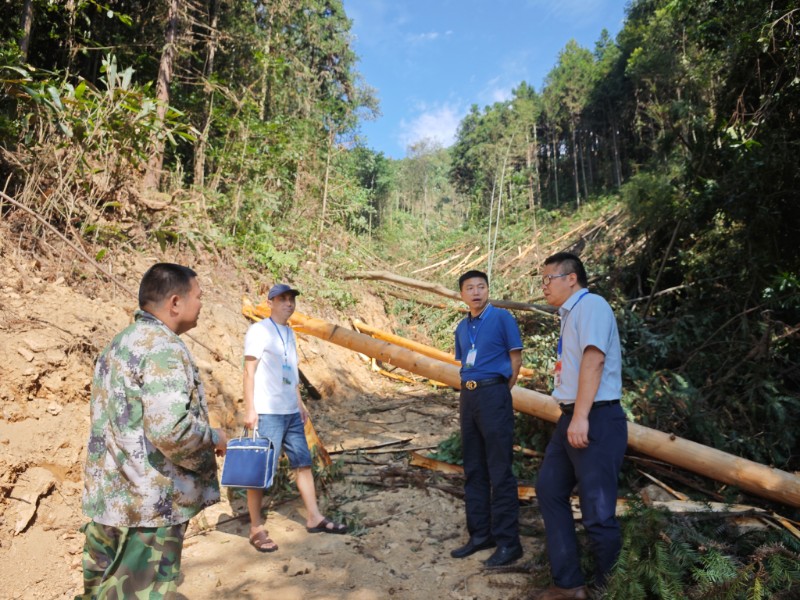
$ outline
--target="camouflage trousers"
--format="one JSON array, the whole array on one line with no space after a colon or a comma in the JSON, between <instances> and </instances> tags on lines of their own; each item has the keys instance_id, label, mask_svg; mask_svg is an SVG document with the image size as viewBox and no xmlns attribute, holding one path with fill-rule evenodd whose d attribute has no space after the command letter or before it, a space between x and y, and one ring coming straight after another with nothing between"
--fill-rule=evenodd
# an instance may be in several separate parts
<instances>
[{"instance_id":1,"label":"camouflage trousers","mask_svg":"<svg viewBox=\"0 0 800 600\"><path fill-rule=\"evenodd\" d=\"M186 523L162 527L119 528L100 524L92 521L80 528L86 537L83 553L84 594L76 596L76 600L167 600L175 595L180 572L181 554L186 527Z\"/></svg>"}]
</instances>

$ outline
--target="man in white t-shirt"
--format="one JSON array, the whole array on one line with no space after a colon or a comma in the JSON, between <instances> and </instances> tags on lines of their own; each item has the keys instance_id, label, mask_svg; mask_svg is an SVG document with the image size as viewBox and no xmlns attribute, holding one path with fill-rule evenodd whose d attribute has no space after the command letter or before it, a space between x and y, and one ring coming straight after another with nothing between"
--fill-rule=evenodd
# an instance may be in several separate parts
<instances>
[{"instance_id":1,"label":"man in white t-shirt","mask_svg":"<svg viewBox=\"0 0 800 600\"><path fill-rule=\"evenodd\" d=\"M257 428L259 436L271 439L278 455L285 450L290 465L296 472L296 483L307 512L306 527L308 532L342 534L347 532L346 526L332 521L323 516L318 508L312 471L312 460L304 431L308 413L300 397L297 349L295 337L287 322L295 310L298 291L285 284L275 284L267 294L272 316L253 325L248 329L245 339L244 387L245 427ZM271 552L279 549L276 543L270 539L262 521L261 513L264 490L250 489L246 492L250 517L250 542L259 552Z\"/></svg>"}]
</instances>

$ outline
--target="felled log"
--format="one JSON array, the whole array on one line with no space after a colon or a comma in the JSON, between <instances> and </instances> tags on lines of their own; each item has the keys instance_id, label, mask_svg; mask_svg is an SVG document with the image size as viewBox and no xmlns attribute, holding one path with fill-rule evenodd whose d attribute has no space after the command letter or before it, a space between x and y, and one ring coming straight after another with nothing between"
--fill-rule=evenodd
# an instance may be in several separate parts
<instances>
[{"instance_id":1,"label":"felled log","mask_svg":"<svg viewBox=\"0 0 800 600\"><path fill-rule=\"evenodd\" d=\"M628 423L629 448L724 483L736 486L756 495L795 507L800 507L800 477L672 435L633 423ZM295 313L289 323L298 332L308 334L424 376L441 381L456 388L460 388L459 370L456 366L446 363L322 320ZM551 396L516 386L512 391L515 410L553 422L557 421L561 412ZM263 317L263 310L270 310L266 304L256 307L248 302L243 307L243 314Z\"/></svg>"},{"instance_id":2,"label":"felled log","mask_svg":"<svg viewBox=\"0 0 800 600\"><path fill-rule=\"evenodd\" d=\"M460 253L451 256L436 263L412 271L412 274L415 274L432 269L442 266L461 256Z\"/></svg>"},{"instance_id":3,"label":"felled log","mask_svg":"<svg viewBox=\"0 0 800 600\"><path fill-rule=\"evenodd\" d=\"M316 455L316 460L324 466L329 466L333 463L327 450L319 438L315 428L314 427L311 419L309 416L304 425L304 433L312 456Z\"/></svg>"},{"instance_id":4,"label":"felled log","mask_svg":"<svg viewBox=\"0 0 800 600\"><path fill-rule=\"evenodd\" d=\"M367 334L375 338L386 341L422 354L460 367L461 363L451 354L437 349L379 329L368 325L358 320L354 320L353 325L357 331ZM521 376L529 377L534 374L532 370L521 366L520 373Z\"/></svg>"},{"instance_id":5,"label":"felled log","mask_svg":"<svg viewBox=\"0 0 800 600\"><path fill-rule=\"evenodd\" d=\"M731 504L716 502L701 502L693 501L684 495L674 491L672 492L680 496L675 500L660 501L656 500L646 503L651 507L665 509L673 513L686 514L714 514L724 517L733 517L741 520L751 516L751 521L746 524L752 527L764 528L764 524L768 522L776 523L782 526L800 540L800 532L791 521L781 516L763 509L747 505ZM424 456L415 452L410 452L409 465L449 474L463 474L463 467ZM518 499L523 500L530 500L536 497L535 487L518 485ZM615 511L617 516L623 516L630 511L630 503L625 498L617 498ZM578 496L570 496L570 502L574 518L580 520L582 516L580 508L580 501Z\"/></svg>"},{"instance_id":6,"label":"felled log","mask_svg":"<svg viewBox=\"0 0 800 600\"><path fill-rule=\"evenodd\" d=\"M405 277L386 271L361 271L349 276L345 276L345 279L383 280L414 288L423 290L460 301L460 295L455 291L440 285ZM555 311L550 307L546 305L537 305L501 299L490 299L490 302L495 306L508 309L538 312L547 314L551 314Z\"/></svg>"},{"instance_id":7,"label":"felled log","mask_svg":"<svg viewBox=\"0 0 800 600\"><path fill-rule=\"evenodd\" d=\"M480 246L476 246L460 261L455 265L445 272L445 275L452 275L457 272L462 271L472 255L480 249Z\"/></svg>"}]
</instances>

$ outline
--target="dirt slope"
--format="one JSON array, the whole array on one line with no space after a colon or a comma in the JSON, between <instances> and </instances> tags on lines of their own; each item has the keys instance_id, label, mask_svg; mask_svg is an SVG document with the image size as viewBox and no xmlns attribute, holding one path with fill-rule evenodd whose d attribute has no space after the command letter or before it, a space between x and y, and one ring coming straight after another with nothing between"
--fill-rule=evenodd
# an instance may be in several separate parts
<instances>
[{"instance_id":1,"label":"dirt slope","mask_svg":"<svg viewBox=\"0 0 800 600\"><path fill-rule=\"evenodd\" d=\"M101 282L88 266L73 261L66 250L47 261L38 261L10 244L6 229L0 239L0 587L0 599L71 599L80 589L82 473L88 424L88 403L92 366L97 353L130 319L136 302L118 287ZM463 501L444 490L460 483L432 487L429 473L396 479L408 470L405 452L386 452L381 454L345 455L344 480L331 486L329 508L358 526L356 536L307 535L299 499L269 507L268 529L281 550L272 554L257 554L247 543L243 501L235 495L201 514L190 525L179 592L188 599L275 597L280 599L477 598L521 598L529 578L525 566L504 572L482 572L480 562L488 552L460 561L451 560L448 551L463 541ZM319 435L329 449L357 447L397 440L409 440L408 446L429 446L445 438L457 427L456 393L391 382L371 373L356 354L312 338L300 338L301 367L323 396L309 405ZM205 294L200 323L187 341L201 369L215 422L236 433L241 396L241 344L248 323L240 315L240 298L245 292L258 301L258 283L219 263L192 256L131 253L108 265L134 291L142 272L157 259L191 264L198 270ZM365 290L356 290L358 317L379 327L390 327L380 300ZM299 310L347 324L347 315L335 316L300 297ZM528 559L539 549L540 536L523 538ZM523 509L523 520L536 523L531 509Z\"/></svg>"}]
</instances>

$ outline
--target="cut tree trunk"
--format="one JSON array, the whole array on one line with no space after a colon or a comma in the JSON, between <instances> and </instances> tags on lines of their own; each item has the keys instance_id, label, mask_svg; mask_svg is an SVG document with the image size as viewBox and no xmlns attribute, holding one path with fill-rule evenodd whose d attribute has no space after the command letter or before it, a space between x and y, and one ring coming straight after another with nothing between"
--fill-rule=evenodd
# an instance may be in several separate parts
<instances>
[{"instance_id":1,"label":"cut tree trunk","mask_svg":"<svg viewBox=\"0 0 800 600\"><path fill-rule=\"evenodd\" d=\"M727 484L736 486L750 493L791 506L800 507L800 477L675 436L633 423L628 423L628 444L631 449ZM322 320L295 313L289 322L295 331L313 336L429 378L441 381L455 388L460 388L459 367L423 355ZM514 409L551 422L557 421L561 413L554 399L550 396L516 386L512 391ZM255 320L268 317L270 313L267 303L255 306L245 298L243 302L243 314Z\"/></svg>"},{"instance_id":2,"label":"cut tree trunk","mask_svg":"<svg viewBox=\"0 0 800 600\"><path fill-rule=\"evenodd\" d=\"M353 325L358 332L367 334L374 338L386 341L419 353L432 358L461 367L461 362L455 359L454 355L440 350L436 348L390 333L368 325L358 320L354 320ZM520 376L531 377L535 373L530 369L521 366L520 372Z\"/></svg>"}]
</instances>

